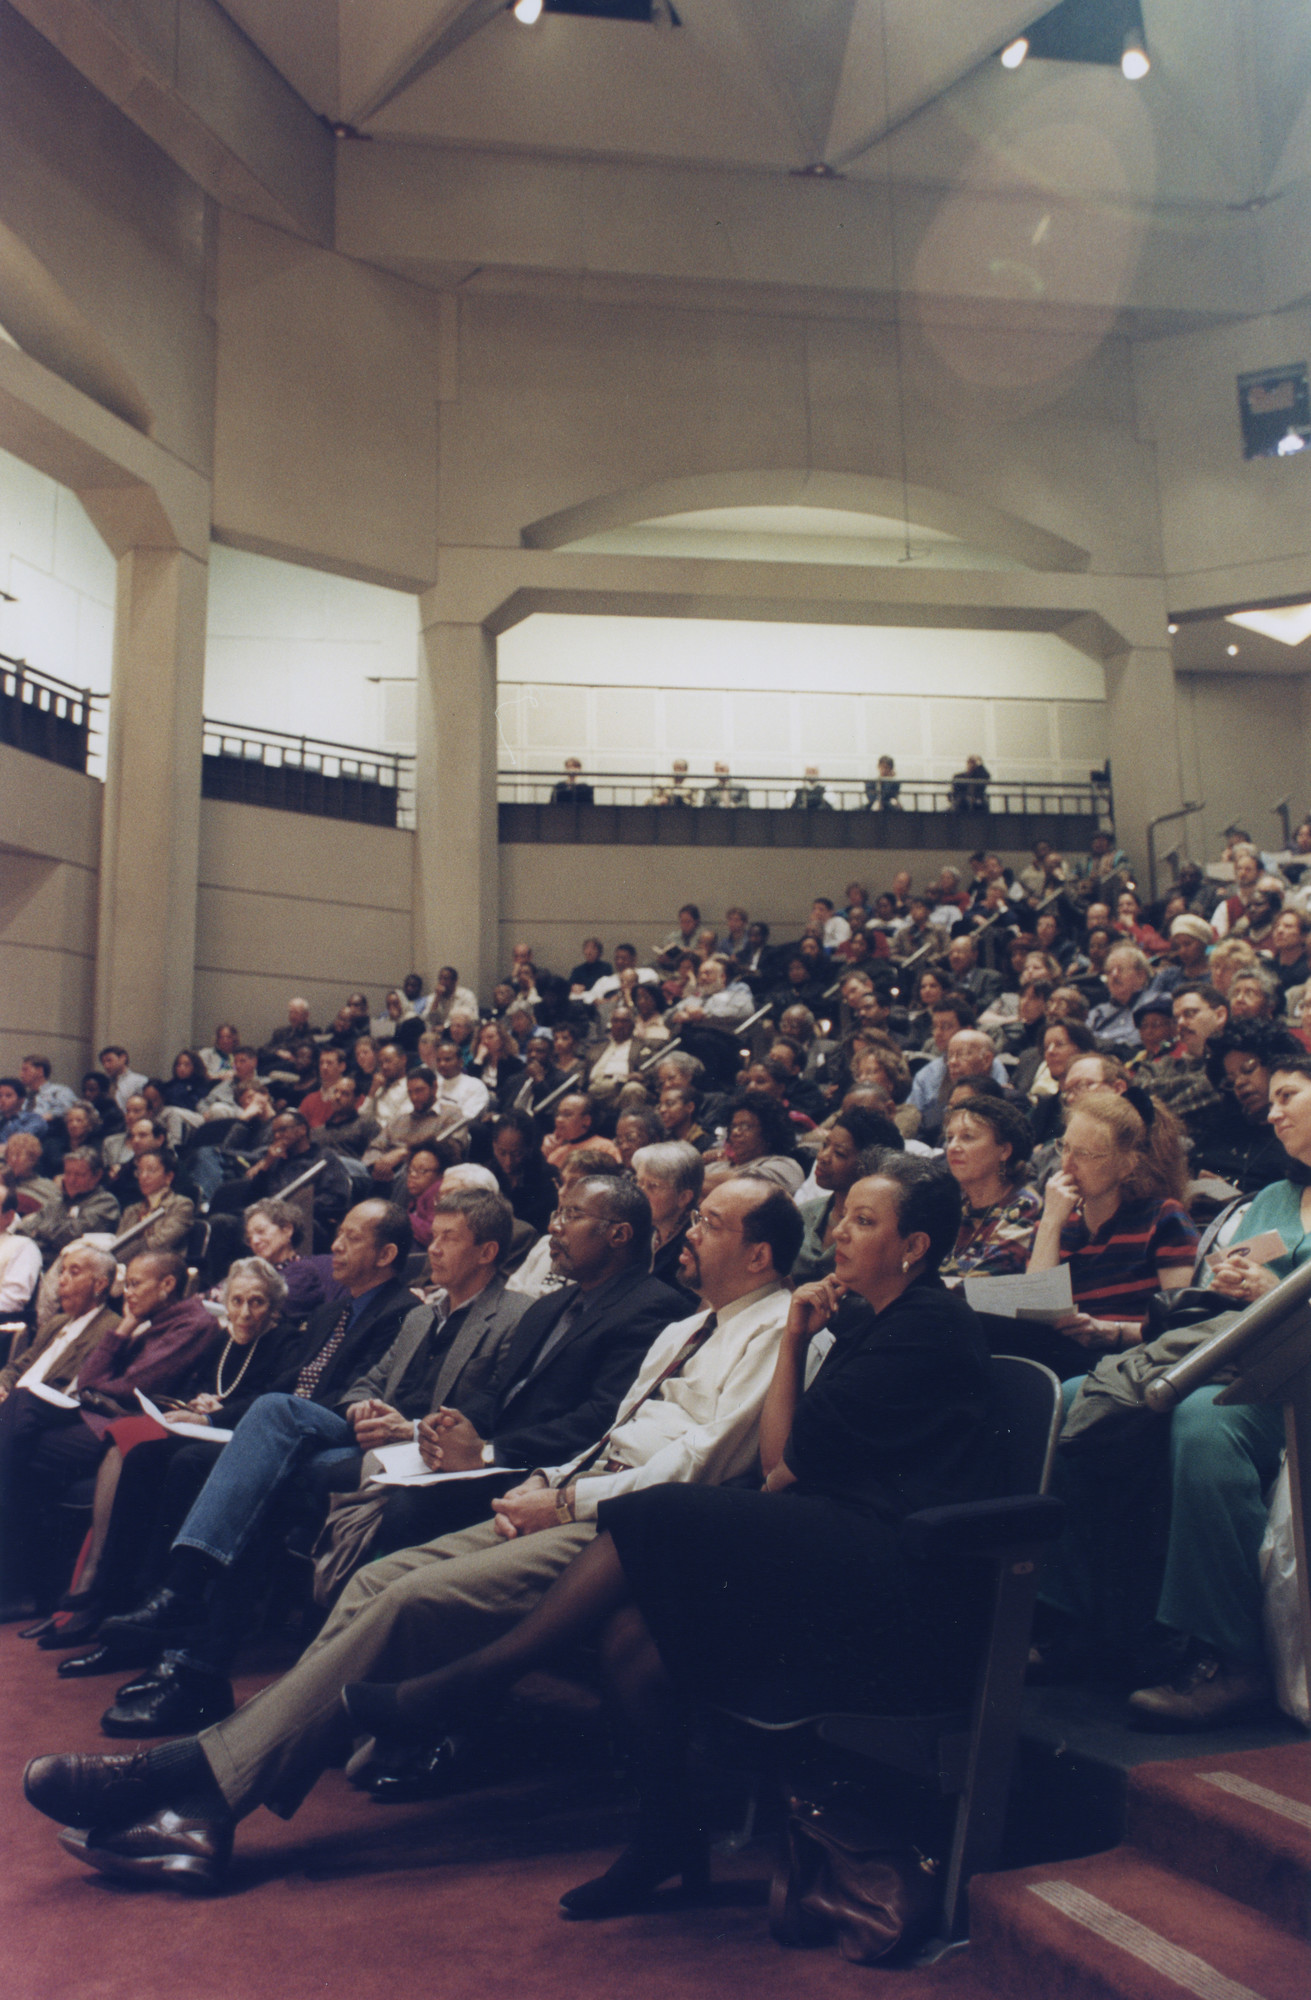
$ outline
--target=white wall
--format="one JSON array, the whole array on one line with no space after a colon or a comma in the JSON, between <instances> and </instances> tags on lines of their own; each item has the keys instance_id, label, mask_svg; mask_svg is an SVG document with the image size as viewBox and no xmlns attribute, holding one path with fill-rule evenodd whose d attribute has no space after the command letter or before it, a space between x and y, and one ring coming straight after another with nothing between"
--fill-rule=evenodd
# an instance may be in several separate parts
<instances>
[{"instance_id":1,"label":"white wall","mask_svg":"<svg viewBox=\"0 0 1311 2000\"><path fill-rule=\"evenodd\" d=\"M418 614L415 596L216 544L211 549L204 709L207 718L317 736L368 748L414 748L414 680L417 666Z\"/></svg>"},{"instance_id":2,"label":"white wall","mask_svg":"<svg viewBox=\"0 0 1311 2000\"><path fill-rule=\"evenodd\" d=\"M111 682L116 562L75 495L5 451L0 451L0 586L13 601L0 601L0 651L93 693L108 694ZM92 773L104 775L104 735L92 739Z\"/></svg>"},{"instance_id":3,"label":"white wall","mask_svg":"<svg viewBox=\"0 0 1311 2000\"><path fill-rule=\"evenodd\" d=\"M702 772L723 757L742 775L795 774L814 761L830 776L866 776L886 751L904 777L947 778L977 749L998 779L1083 779L1106 755L1104 674L1100 666L1053 635L657 619L537 615L508 631L498 643L502 769L555 770L567 754L578 754L591 771L648 772L681 755Z\"/></svg>"},{"instance_id":4,"label":"white wall","mask_svg":"<svg viewBox=\"0 0 1311 2000\"><path fill-rule=\"evenodd\" d=\"M1278 799L1288 796L1294 824L1311 809L1305 750L1311 683L1303 676L1231 674L1178 676L1182 773L1186 798L1206 802L1206 812L1162 830L1157 839L1162 851L1179 842L1191 857L1203 861L1216 858L1224 843L1224 828L1230 824L1242 824L1262 848L1275 849L1282 843L1281 821L1270 809Z\"/></svg>"}]
</instances>

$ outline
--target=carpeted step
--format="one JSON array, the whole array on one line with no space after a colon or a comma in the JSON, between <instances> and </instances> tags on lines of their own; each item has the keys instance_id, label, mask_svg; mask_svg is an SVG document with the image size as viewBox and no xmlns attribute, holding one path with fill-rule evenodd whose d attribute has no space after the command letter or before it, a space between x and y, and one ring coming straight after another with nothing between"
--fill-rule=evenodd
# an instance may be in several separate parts
<instances>
[{"instance_id":1,"label":"carpeted step","mask_svg":"<svg viewBox=\"0 0 1311 2000\"><path fill-rule=\"evenodd\" d=\"M1130 1777L1126 1840L1159 1862L1248 1905L1294 1933L1311 1938L1311 1744L1140 1766Z\"/></svg>"},{"instance_id":2,"label":"carpeted step","mask_svg":"<svg viewBox=\"0 0 1311 2000\"><path fill-rule=\"evenodd\" d=\"M970 1892L972 1968L1002 1996L1041 1996L1041 2000L1252 2000L1304 2000L1311 1991L1311 1947L1256 1911L1202 1884L1168 1870L1138 1850L1122 1846L1105 1854L975 1879Z\"/></svg>"}]
</instances>

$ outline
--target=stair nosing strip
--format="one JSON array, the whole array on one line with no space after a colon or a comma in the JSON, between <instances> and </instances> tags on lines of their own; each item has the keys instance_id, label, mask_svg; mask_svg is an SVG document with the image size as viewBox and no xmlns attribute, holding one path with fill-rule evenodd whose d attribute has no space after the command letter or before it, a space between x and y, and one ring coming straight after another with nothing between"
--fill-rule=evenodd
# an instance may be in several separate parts
<instances>
[{"instance_id":1,"label":"stair nosing strip","mask_svg":"<svg viewBox=\"0 0 1311 2000\"><path fill-rule=\"evenodd\" d=\"M1222 1771L1195 1774L1199 1780L1280 1816L1306 1829L1311 1830L1311 1804L1289 1798L1264 1786L1255 1783L1238 1774Z\"/></svg>"},{"instance_id":2,"label":"stair nosing strip","mask_svg":"<svg viewBox=\"0 0 1311 2000\"><path fill-rule=\"evenodd\" d=\"M1268 2000L1253 1989L1232 1980L1205 1960L1175 1944L1143 1924L1071 1882L1060 1880L1027 1885L1030 1891L1059 1912L1176 1983L1200 2000Z\"/></svg>"}]
</instances>

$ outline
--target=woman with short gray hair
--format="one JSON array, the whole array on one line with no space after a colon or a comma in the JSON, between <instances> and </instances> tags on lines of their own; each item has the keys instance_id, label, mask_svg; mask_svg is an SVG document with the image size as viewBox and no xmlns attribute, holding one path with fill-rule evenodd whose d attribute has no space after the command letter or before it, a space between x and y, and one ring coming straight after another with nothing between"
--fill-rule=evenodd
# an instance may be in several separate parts
<instances>
[{"instance_id":1,"label":"woman with short gray hair","mask_svg":"<svg viewBox=\"0 0 1311 2000\"><path fill-rule=\"evenodd\" d=\"M704 1163L696 1148L685 1141L663 1141L641 1147L633 1154L632 1169L639 1188L647 1196L653 1216L653 1247L652 1276L674 1287L694 1294L694 1286L679 1272L690 1221L701 1195L704 1177Z\"/></svg>"}]
</instances>

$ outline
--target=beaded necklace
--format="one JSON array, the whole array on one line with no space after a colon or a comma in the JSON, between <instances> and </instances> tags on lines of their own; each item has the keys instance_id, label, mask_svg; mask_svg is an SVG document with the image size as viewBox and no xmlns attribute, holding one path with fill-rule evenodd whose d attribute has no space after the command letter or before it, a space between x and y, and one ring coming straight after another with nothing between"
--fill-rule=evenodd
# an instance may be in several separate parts
<instances>
[{"instance_id":1,"label":"beaded necklace","mask_svg":"<svg viewBox=\"0 0 1311 2000\"><path fill-rule=\"evenodd\" d=\"M254 1354L258 1341L252 1341L249 1345L244 1359L236 1377L229 1387L225 1388L223 1381L223 1371L235 1341L229 1336L216 1371L216 1395L219 1401L223 1401L238 1388Z\"/></svg>"}]
</instances>

